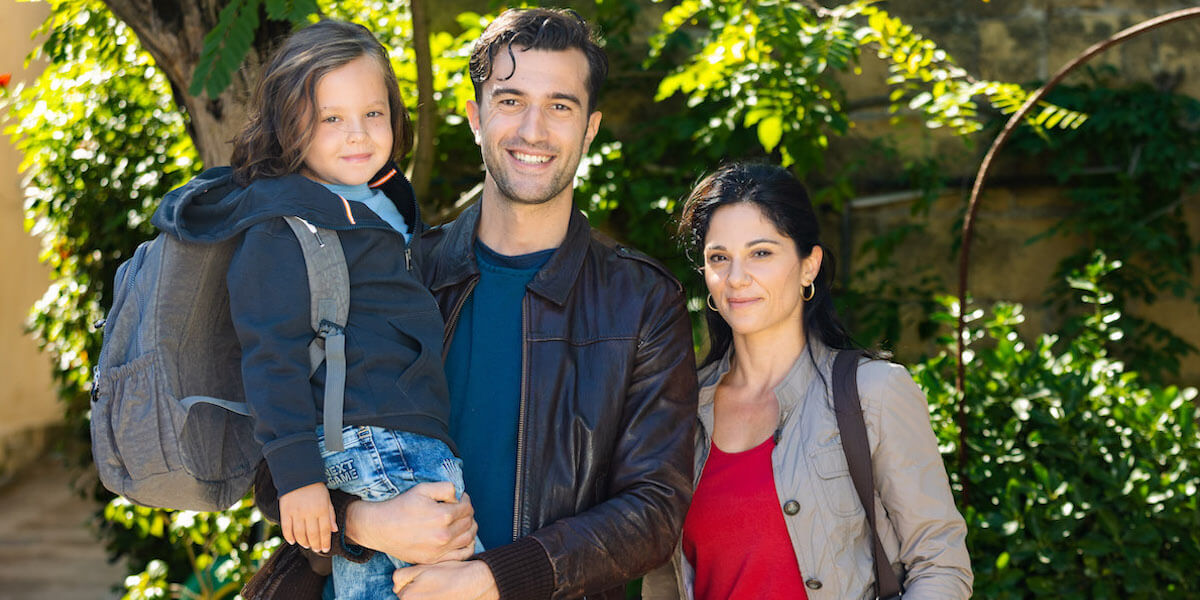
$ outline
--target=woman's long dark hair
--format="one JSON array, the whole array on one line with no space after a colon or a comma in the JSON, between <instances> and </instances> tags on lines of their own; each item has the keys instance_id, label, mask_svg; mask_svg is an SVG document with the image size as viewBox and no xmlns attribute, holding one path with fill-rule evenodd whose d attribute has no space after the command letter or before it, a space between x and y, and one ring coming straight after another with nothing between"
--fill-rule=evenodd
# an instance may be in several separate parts
<instances>
[{"instance_id":1,"label":"woman's long dark hair","mask_svg":"<svg viewBox=\"0 0 1200 600\"><path fill-rule=\"evenodd\" d=\"M805 187L787 170L777 166L757 163L732 163L701 179L686 199L679 225L679 234L690 257L700 257L713 214L723 206L747 202L758 208L780 232L793 240L800 258L804 259L811 254L814 247L821 246L824 257L814 284L816 293L805 304L803 312L803 328L806 342L815 334L821 342L833 349L848 349L857 347L836 315L831 289L835 268L833 256L820 242L818 221ZM702 367L721 359L728 350L733 340L732 330L718 312L708 308L706 314L710 346Z\"/></svg>"}]
</instances>

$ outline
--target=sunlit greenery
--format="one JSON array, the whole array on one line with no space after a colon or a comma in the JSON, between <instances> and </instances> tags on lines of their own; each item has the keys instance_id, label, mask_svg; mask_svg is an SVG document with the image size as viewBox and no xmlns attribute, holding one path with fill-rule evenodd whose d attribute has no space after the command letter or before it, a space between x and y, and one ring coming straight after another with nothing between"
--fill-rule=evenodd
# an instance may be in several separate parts
<instances>
[{"instance_id":1,"label":"sunlit greenery","mask_svg":"<svg viewBox=\"0 0 1200 600\"><path fill-rule=\"evenodd\" d=\"M648 0L605 0L588 5L585 16L602 27L614 68L601 105L606 120L579 173L576 200L594 225L662 260L691 287L693 313L704 307L697 276L669 233L679 200L701 174L730 158L765 157L818 182L813 191L819 205L839 211L854 193L862 156L828 165L827 149L854 126L840 82L859 75L859 60L876 55L887 65L891 110L963 137L978 131L992 113L1014 111L1028 92L1011 83L976 80L935 43L871 2L859 0L825 8L808 2L687 0L662 6ZM1098 285L1126 276L1097 261L1075 278L1091 311L1071 324L1076 337L1023 342L1013 330L1021 310L1005 304L978 318L968 386L970 465L963 465L972 499L967 510L980 597L1064 597L1050 589L1055 578L1072 581L1070 594L1106 585L1136 597L1155 597L1151 589L1195 592L1174 574L1198 558L1195 500L1197 442L1191 392L1152 386L1111 358L1114 333L1125 324ZM53 361L69 424L86 438L90 371L101 342L92 324L104 315L116 266L153 233L147 219L163 194L202 168L170 86L131 32L98 0L49 0L51 15L42 30L47 40L37 53L50 65L33 85L0 93L10 113L5 129L26 157L26 227L41 240L56 282L33 310L29 328ZM145 510L95 488L110 552L127 557L134 573L126 582L127 598L229 598L279 539L247 503L223 514ZM247 11L301 24L315 18L314 11L367 24L390 50L409 110L416 108L416 70L409 3L403 0L297 1L231 0L226 17L210 37L192 91L221 89L254 39ZM469 46L500 5L480 0L477 12L456 14L453 30L430 33L437 130L431 190L421 201L428 221L453 217L456 202L481 179L479 152L465 123L463 105L473 94L466 67ZM927 319L936 316L930 293L942 284L920 272L889 278L892 254L917 226L899 228L864 242L874 287L852 278L843 290L865 342L898 336L900 300L921 302ZM1062 108L1048 103L1030 119L1039 140L1058 141L1058 128L1086 140L1093 123L1115 125L1101 103L1079 104L1064 96ZM950 358L942 354L914 368L935 409L934 421L949 458L959 437L951 419ZM904 184L927 191L917 206L926 206L942 186L936 157L910 156ZM900 160L887 141L877 140L867 151ZM645 15L662 15L649 38L637 25ZM1109 514L1128 516L1129 532L1114 529ZM1120 552L1132 553L1137 569L1117 562ZM1179 278L1188 269L1171 263L1168 275ZM1069 461L1093 461L1095 468L1070 468ZM1058 297L1078 308L1077 292ZM1088 253L1070 265L1077 270L1087 263Z\"/></svg>"},{"instance_id":2,"label":"sunlit greenery","mask_svg":"<svg viewBox=\"0 0 1200 600\"><path fill-rule=\"evenodd\" d=\"M1105 348L1120 336L1120 316L1108 287L1121 264L1099 254L1069 277L1076 304L1086 308L1074 323L1072 336L1042 335L1029 339L1016 331L1024 319L1021 305L1005 304L971 312L966 386L968 462L960 466L954 451L956 443L953 334L944 336L942 354L912 368L918 384L927 392L933 412L932 418L961 502L964 485L970 496L964 511L975 575L975 597L994 599L1042 597L1068 599L1194 597L1200 590L1194 569L1200 558L1200 418L1196 389L1154 384L1113 358ZM951 314L942 314L948 332L954 329ZM952 313L955 299L945 300Z\"/></svg>"}]
</instances>

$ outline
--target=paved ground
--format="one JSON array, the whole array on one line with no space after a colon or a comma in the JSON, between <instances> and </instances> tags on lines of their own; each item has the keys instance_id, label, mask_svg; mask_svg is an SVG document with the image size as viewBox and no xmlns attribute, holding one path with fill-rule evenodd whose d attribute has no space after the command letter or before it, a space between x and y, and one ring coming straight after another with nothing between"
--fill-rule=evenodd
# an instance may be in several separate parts
<instances>
[{"instance_id":1,"label":"paved ground","mask_svg":"<svg viewBox=\"0 0 1200 600\"><path fill-rule=\"evenodd\" d=\"M121 597L112 587L121 581L125 571L120 566L108 563L102 547L85 524L93 511L93 506L74 494L69 487L69 475L56 458L46 457L0 488L0 600L112 600Z\"/></svg>"}]
</instances>

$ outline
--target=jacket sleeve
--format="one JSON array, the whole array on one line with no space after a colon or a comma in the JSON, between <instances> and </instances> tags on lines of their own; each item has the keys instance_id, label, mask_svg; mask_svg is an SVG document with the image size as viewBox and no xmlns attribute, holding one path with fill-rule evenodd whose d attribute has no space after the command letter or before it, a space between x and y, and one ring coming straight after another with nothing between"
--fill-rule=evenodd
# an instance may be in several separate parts
<instances>
[{"instance_id":1,"label":"jacket sleeve","mask_svg":"<svg viewBox=\"0 0 1200 600\"><path fill-rule=\"evenodd\" d=\"M310 322L310 297L304 260L298 241L283 219L279 218L256 224L245 231L242 242L233 255L227 275L232 320L242 351L242 375L247 401L255 421L255 436L263 445L263 452L280 495L312 483L325 482L316 436L317 409L309 377L308 345L314 335Z\"/></svg>"},{"instance_id":2,"label":"jacket sleeve","mask_svg":"<svg viewBox=\"0 0 1200 600\"><path fill-rule=\"evenodd\" d=\"M973 576L966 547L966 524L955 505L942 458L930 422L926 398L903 367L895 364L873 361L860 366L860 385L870 425L874 421L876 442L872 455L877 494L899 539L899 556L890 558L903 564L906 574L904 581L904 597L916 600L970 598Z\"/></svg>"},{"instance_id":3,"label":"jacket sleeve","mask_svg":"<svg viewBox=\"0 0 1200 600\"><path fill-rule=\"evenodd\" d=\"M663 299L650 305L643 317L632 374L625 396L625 406L612 459L608 498L584 512L553 522L518 542L478 555L490 566L503 600L534 598L574 598L618 587L668 560L676 545L691 496L697 397L697 384L690 324L681 295L674 283L663 278L662 289L654 289L647 297ZM552 586L526 584L552 575Z\"/></svg>"},{"instance_id":4,"label":"jacket sleeve","mask_svg":"<svg viewBox=\"0 0 1200 600\"><path fill-rule=\"evenodd\" d=\"M678 549L671 561L658 567L645 575L642 582L642 600L683 600L684 596L680 592L680 583L677 571L680 567L679 562Z\"/></svg>"}]
</instances>

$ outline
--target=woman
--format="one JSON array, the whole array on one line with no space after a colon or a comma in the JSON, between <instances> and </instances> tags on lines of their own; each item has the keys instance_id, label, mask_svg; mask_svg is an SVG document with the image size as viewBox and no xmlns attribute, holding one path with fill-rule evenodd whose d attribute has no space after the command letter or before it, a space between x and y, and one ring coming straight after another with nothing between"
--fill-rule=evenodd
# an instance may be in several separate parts
<instances>
[{"instance_id":1,"label":"woman","mask_svg":"<svg viewBox=\"0 0 1200 600\"><path fill-rule=\"evenodd\" d=\"M646 598L800 598L859 599L875 597L871 536L863 509L851 483L832 406L831 369L836 350L854 347L836 316L831 297L832 261L820 244L816 216L802 184L781 167L737 163L720 169L700 182L686 201L680 228L692 256L700 256L708 290L710 351L698 374L701 387L696 462L697 486L674 561L645 579ZM969 598L973 579L965 544L966 524L956 509L929 420L925 398L903 367L880 360L863 360L858 367L858 382L875 475L877 527L890 564L905 589L905 598Z\"/></svg>"}]
</instances>

